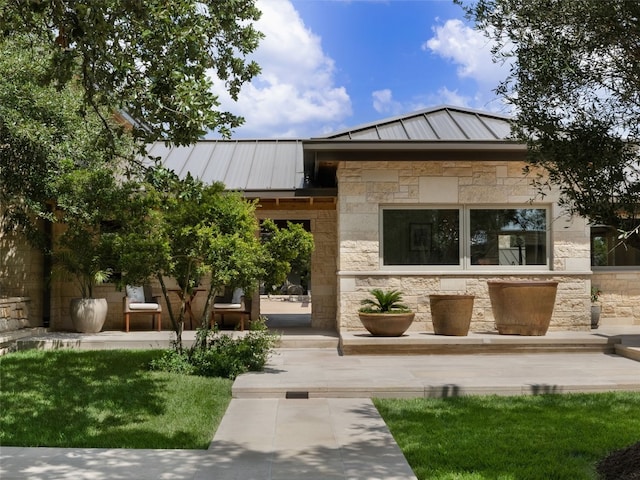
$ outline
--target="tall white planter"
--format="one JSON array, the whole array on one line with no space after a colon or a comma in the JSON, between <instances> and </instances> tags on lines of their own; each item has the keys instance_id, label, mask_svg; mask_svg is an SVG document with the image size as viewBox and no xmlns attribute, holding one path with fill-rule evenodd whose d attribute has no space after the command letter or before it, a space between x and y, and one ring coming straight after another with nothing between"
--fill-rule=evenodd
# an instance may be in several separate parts
<instances>
[{"instance_id":1,"label":"tall white planter","mask_svg":"<svg viewBox=\"0 0 640 480\"><path fill-rule=\"evenodd\" d=\"M70 311L71 316L74 327L79 333L96 333L100 332L106 320L108 306L106 298L76 298L71 300Z\"/></svg>"}]
</instances>

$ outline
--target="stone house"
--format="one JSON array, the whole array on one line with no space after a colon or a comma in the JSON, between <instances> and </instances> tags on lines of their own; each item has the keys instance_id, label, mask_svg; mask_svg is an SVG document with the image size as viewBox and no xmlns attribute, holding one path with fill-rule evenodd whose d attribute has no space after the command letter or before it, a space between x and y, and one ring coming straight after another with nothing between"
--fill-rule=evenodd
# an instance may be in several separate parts
<instances>
[{"instance_id":1,"label":"stone house","mask_svg":"<svg viewBox=\"0 0 640 480\"><path fill-rule=\"evenodd\" d=\"M349 129L323 137L300 140L206 140L189 147L168 148L161 144L153 145L150 153L161 158L164 165L183 175L189 172L207 182L219 180L232 190L241 190L247 198L259 199L258 217L304 222L314 236L316 246L311 267L312 327L335 330L361 329L357 314L360 302L372 287L399 289L417 317L411 329L431 331L429 295L439 293L468 293L476 295L471 331L494 330L487 281L497 279L548 279L560 282L550 330L586 330L590 328L591 288L601 289L602 324L640 325L640 251L617 246L616 234L605 227L590 227L584 219L568 216L558 205L557 192L540 199L524 171L526 146L509 140L508 117L456 107L438 107ZM3 266L0 270L0 296L29 297L30 321L33 325L48 317L54 329L69 329L66 310L71 293L67 284L53 284L49 297L42 295L42 259L23 245L4 236L0 242ZM110 300L110 312L105 329L122 329L121 292L106 284L96 290Z\"/></svg>"}]
</instances>

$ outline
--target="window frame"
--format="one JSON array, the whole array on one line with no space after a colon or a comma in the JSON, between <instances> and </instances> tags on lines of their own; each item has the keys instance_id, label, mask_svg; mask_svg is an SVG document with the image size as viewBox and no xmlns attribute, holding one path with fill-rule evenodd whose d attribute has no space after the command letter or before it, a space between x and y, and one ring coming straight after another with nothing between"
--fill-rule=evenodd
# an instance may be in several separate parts
<instances>
[{"instance_id":1,"label":"window frame","mask_svg":"<svg viewBox=\"0 0 640 480\"><path fill-rule=\"evenodd\" d=\"M589 225L589 234L590 256L590 266L593 272L630 272L635 272L640 271L640 265L593 265L594 250L594 230L600 229L601 230L609 230L615 228L610 226L597 224L599 225ZM614 248L620 248L617 244Z\"/></svg>"},{"instance_id":2,"label":"window frame","mask_svg":"<svg viewBox=\"0 0 640 480\"><path fill-rule=\"evenodd\" d=\"M552 236L550 216L551 208L549 204L405 204L389 204L379 206L378 238L379 242L379 269L385 271L398 271L417 272L422 271L431 272L442 271L459 272L463 271L478 272L494 271L503 272L510 272L535 271L546 272L551 270L551 262L553 247L551 243ZM458 210L459 234L459 261L457 265L384 265L384 210ZM545 263L537 265L471 265L471 210L500 210L506 210L531 209L544 210L546 223L545 236Z\"/></svg>"},{"instance_id":3,"label":"window frame","mask_svg":"<svg viewBox=\"0 0 640 480\"><path fill-rule=\"evenodd\" d=\"M508 204L504 205L496 204L474 204L472 205L465 205L464 209L466 230L465 241L465 269L471 271L478 270L519 271L525 270L534 271L550 271L552 246L551 243L551 222L549 221L550 207L548 204ZM471 210L520 210L522 209L533 210L545 210L545 264L521 265L473 265L471 262L471 241L470 237L471 229Z\"/></svg>"},{"instance_id":4,"label":"window frame","mask_svg":"<svg viewBox=\"0 0 640 480\"><path fill-rule=\"evenodd\" d=\"M464 269L463 260L463 253L464 249L463 242L463 230L464 226L463 213L463 208L458 204L439 204L435 205L431 204L394 204L390 205L381 205L379 209L379 225L378 229L379 235L379 269L389 271L396 271L400 270L407 271L422 271L426 270L435 271L460 271ZM384 223L383 219L385 210L458 210L458 224L459 240L458 257L459 261L457 265L403 265L399 264L389 265L384 265Z\"/></svg>"}]
</instances>

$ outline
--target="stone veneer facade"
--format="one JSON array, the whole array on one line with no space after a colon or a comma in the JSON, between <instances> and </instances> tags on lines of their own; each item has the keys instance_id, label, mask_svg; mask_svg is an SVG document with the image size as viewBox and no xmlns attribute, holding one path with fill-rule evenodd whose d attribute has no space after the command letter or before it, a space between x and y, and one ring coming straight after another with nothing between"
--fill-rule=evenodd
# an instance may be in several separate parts
<instances>
[{"instance_id":1,"label":"stone veneer facade","mask_svg":"<svg viewBox=\"0 0 640 480\"><path fill-rule=\"evenodd\" d=\"M310 204L304 209L278 210L258 209L258 218L310 220L316 246L312 261L312 324L314 328L339 329L362 329L357 316L360 301L372 287L397 288L405 292L405 299L417 313L413 329L431 331L429 293L471 293L475 295L472 331L493 330L493 318L487 290L487 279L554 279L560 281L551 329L588 329L591 283L603 291L599 302L602 306L601 325L640 325L640 270L591 271L589 255L589 229L583 219L572 219L562 214L550 196L538 205L550 206L551 233L550 270L509 272L470 270L442 271L391 271L380 268L378 231L381 205L526 205L536 194L522 173L523 163L500 161L440 161L418 162L390 161L341 161L337 172L339 184L337 209L316 209ZM4 233L0 238L0 331L43 325L42 297L45 286L42 254L28 246L22 237ZM76 284L58 278L52 283L51 302L51 328L55 330L73 330L68 310L70 300L78 295ZM109 310L104 330L123 329L122 292L107 284L95 288L95 296L108 298ZM132 329L150 329L150 318L141 315L132 317ZM194 310L197 315L204 305L204 296L201 292L194 301ZM171 329L164 301L163 329ZM178 298L171 293L173 306L177 306ZM154 285L154 292L160 293L159 285Z\"/></svg>"},{"instance_id":2,"label":"stone veneer facade","mask_svg":"<svg viewBox=\"0 0 640 480\"><path fill-rule=\"evenodd\" d=\"M339 188L338 201L338 233L339 251L338 274L338 313L340 329L362 329L357 313L361 301L373 287L400 289L404 294L404 300L417 314L412 330L432 331L428 294L466 293L475 295L471 331L494 331L494 321L488 294L487 279L533 279L556 280L560 282L550 330L585 330L590 328L590 296L591 278L589 228L584 219L569 217L560 210L553 194L531 204L536 195L529 178L523 176L524 163L519 161L390 161L340 161L337 172ZM501 271L497 269L443 270L426 269L422 271L382 268L379 250L380 207L390 205L425 206L534 206L548 207L548 222L550 229L549 259L550 267L525 267L521 270Z\"/></svg>"},{"instance_id":3,"label":"stone veneer facade","mask_svg":"<svg viewBox=\"0 0 640 480\"><path fill-rule=\"evenodd\" d=\"M0 331L17 330L21 328L43 326L43 293L45 283L43 277L43 255L37 250L29 246L22 236L11 233L0 233L0 327ZM0 232L4 229L0 221Z\"/></svg>"},{"instance_id":4,"label":"stone veneer facade","mask_svg":"<svg viewBox=\"0 0 640 480\"><path fill-rule=\"evenodd\" d=\"M602 291L598 301L602 308L600 323L602 326L613 325L633 325L640 326L640 272L637 270L629 270L607 271L595 270L592 279L592 285Z\"/></svg>"}]
</instances>

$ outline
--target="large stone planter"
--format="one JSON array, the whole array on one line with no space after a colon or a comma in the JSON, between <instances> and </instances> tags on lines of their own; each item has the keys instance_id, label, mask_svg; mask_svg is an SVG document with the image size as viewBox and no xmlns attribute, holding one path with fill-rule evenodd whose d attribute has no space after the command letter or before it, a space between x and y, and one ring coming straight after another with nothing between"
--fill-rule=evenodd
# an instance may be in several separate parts
<instances>
[{"instance_id":1,"label":"large stone planter","mask_svg":"<svg viewBox=\"0 0 640 480\"><path fill-rule=\"evenodd\" d=\"M106 298L76 298L71 300L70 313L74 327L79 333L96 333L100 332L106 320L108 304Z\"/></svg>"},{"instance_id":2,"label":"large stone planter","mask_svg":"<svg viewBox=\"0 0 640 480\"><path fill-rule=\"evenodd\" d=\"M492 309L497 329L500 334L507 334L541 336L546 334L549 326L555 302L558 281L489 281L488 286Z\"/></svg>"},{"instance_id":3,"label":"large stone planter","mask_svg":"<svg viewBox=\"0 0 640 480\"><path fill-rule=\"evenodd\" d=\"M403 335L413 322L416 313L364 313L360 312L359 317L366 330L374 336L395 337Z\"/></svg>"},{"instance_id":4,"label":"large stone planter","mask_svg":"<svg viewBox=\"0 0 640 480\"><path fill-rule=\"evenodd\" d=\"M441 335L460 336L464 336L468 335L472 315L474 299L474 295L430 295L430 304L432 321L435 334Z\"/></svg>"}]
</instances>

